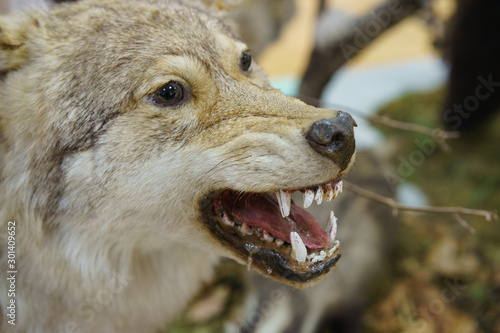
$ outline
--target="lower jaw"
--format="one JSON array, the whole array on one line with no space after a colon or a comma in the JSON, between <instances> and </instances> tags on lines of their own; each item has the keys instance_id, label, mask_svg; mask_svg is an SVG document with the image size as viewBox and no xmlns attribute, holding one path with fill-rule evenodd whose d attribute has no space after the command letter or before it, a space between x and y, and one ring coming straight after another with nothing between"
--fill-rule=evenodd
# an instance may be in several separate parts
<instances>
[{"instance_id":1,"label":"lower jaw","mask_svg":"<svg viewBox=\"0 0 500 333\"><path fill-rule=\"evenodd\" d=\"M230 250L233 256L242 263L247 265L249 269L253 268L263 274L280 282L292 285L295 287L301 287L314 282L320 279L334 267L340 258L339 241L333 241L325 248L309 253L305 262L299 263L294 259L291 246L286 243L278 245L272 242L268 243L258 239L258 237L243 235L235 228L222 223L220 216L213 208L213 200L219 192L216 191L211 193L202 200L201 205L201 211L205 226L223 247Z\"/></svg>"}]
</instances>

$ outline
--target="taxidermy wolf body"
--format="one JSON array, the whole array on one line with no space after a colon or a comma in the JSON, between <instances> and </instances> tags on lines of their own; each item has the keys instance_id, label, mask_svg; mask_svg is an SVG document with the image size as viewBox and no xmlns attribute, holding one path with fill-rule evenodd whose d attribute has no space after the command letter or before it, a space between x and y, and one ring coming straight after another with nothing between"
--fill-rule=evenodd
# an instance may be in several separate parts
<instances>
[{"instance_id":1,"label":"taxidermy wolf body","mask_svg":"<svg viewBox=\"0 0 500 333\"><path fill-rule=\"evenodd\" d=\"M340 251L331 230L324 231L316 219L289 201L291 191L302 190L308 200L330 199L339 193L340 178L352 164L354 154L353 119L345 112L310 107L271 88L265 76L223 15L213 7L190 1L145 0L82 0L0 19L0 168L0 269L3 275L14 270L14 296L8 296L13 282L2 278L0 284L1 332L156 332L179 313L210 277L220 257L232 258L275 280L301 288L323 277L339 259ZM10 261L12 241L16 258ZM14 302L15 310L6 309Z\"/></svg>"}]
</instances>

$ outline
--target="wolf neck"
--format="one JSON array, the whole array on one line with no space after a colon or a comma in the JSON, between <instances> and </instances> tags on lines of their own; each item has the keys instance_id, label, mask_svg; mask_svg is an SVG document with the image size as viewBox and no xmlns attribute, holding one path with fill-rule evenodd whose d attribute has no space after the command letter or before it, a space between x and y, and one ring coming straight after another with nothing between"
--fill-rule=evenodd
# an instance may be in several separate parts
<instances>
[{"instance_id":1,"label":"wolf neck","mask_svg":"<svg viewBox=\"0 0 500 333\"><path fill-rule=\"evenodd\" d=\"M179 243L169 243L166 241L161 247L155 246L145 246L146 240L141 243L133 244L113 243L108 241L104 244L96 244L101 250L101 257L105 259L100 263L108 266L107 270L111 269L117 272L124 273L124 270L133 277L135 286L131 289L141 289L141 287L153 287L156 293L165 288L169 294L187 288L186 293L193 292L203 280L207 279L212 271L212 267L218 260L216 256L183 246ZM99 271L106 271L105 267L100 267Z\"/></svg>"},{"instance_id":2,"label":"wolf neck","mask_svg":"<svg viewBox=\"0 0 500 333\"><path fill-rule=\"evenodd\" d=\"M124 244L119 235L68 233L64 230L58 231L52 230L38 248L32 248L30 269L50 267L57 267L50 277L39 279L38 291L41 295L47 293L57 297L69 297L64 292L71 289L73 298L58 311L74 321L82 328L82 332L103 331L118 331L120 323L128 322L138 326L135 331L151 332L161 328L169 321L180 314L190 300L201 288L205 282L209 282L213 276L213 269L219 258L195 249L191 249L177 244L165 244L160 248L144 247L139 244ZM113 322L108 321L110 328L93 327L93 322L102 322L109 318L108 310L112 312ZM41 267L33 262L40 259L40 255L52 261ZM55 278L59 279L59 284L49 286L42 284ZM50 272L33 272L40 276ZM63 275L61 269L65 271Z\"/></svg>"}]
</instances>

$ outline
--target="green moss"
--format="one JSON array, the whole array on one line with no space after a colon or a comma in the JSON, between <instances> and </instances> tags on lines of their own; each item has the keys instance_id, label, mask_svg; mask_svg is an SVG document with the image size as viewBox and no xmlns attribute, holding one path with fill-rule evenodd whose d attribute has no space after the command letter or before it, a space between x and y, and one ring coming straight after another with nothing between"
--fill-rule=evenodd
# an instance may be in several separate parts
<instances>
[{"instance_id":1,"label":"green moss","mask_svg":"<svg viewBox=\"0 0 500 333\"><path fill-rule=\"evenodd\" d=\"M414 166L414 172L405 175L399 174L401 181L414 183L423 191L432 205L439 206L457 206L494 211L500 209L500 153L498 145L500 141L500 114L483 127L458 139L446 140L452 150L448 153L443 151L435 141L428 136L391 128L381 125L374 125L391 141L396 142L397 150L390 159L395 171L401 164L401 158L410 161L412 155L424 156L423 162ZM396 245L398 254L394 256L393 267L404 267L409 260L416 263L418 275L434 276L433 268L427 267L425 259L432 251L443 235L450 235L458 241L461 251L477 258L479 264L474 273L463 273L470 284L461 301L451 305L458 307L480 322L488 319L493 327L500 327L500 319L494 316L486 316L494 308L491 297L492 291L500 289L500 226L499 221L487 221L481 217L461 215L477 232L472 236L455 221L451 215L435 214L403 214L401 226L398 232ZM444 95L443 88L429 93L421 93L404 96L380 109L378 114L387 116L393 119L419 124L431 128L441 128L440 111ZM393 269L394 276L391 280L405 279L416 273L410 269ZM415 141L427 143L434 148L432 153L426 153ZM437 282L434 287L442 288Z\"/></svg>"},{"instance_id":2,"label":"green moss","mask_svg":"<svg viewBox=\"0 0 500 333\"><path fill-rule=\"evenodd\" d=\"M428 136L390 128L380 125L376 125L388 138L397 140L399 148L398 155L394 156L393 161L396 167L401 163L400 155L408 161L413 154L425 157L422 164L413 165L416 171L405 180L411 180L423 188L434 204L442 205L453 203L479 208L494 210L500 208L500 154L496 143L500 142L500 117L497 117L485 127L466 137L447 140L452 149L451 153L443 152L435 141ZM440 128L440 108L444 93L441 88L433 92L424 94L420 93L406 96L382 108L378 113L394 119L418 124L432 128ZM426 142L433 152L429 154L415 142Z\"/></svg>"}]
</instances>

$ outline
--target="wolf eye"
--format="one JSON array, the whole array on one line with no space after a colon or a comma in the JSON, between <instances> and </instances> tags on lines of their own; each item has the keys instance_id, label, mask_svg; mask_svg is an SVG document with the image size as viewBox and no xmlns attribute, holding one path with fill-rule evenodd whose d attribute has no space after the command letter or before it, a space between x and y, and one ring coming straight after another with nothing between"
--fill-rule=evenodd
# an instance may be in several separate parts
<instances>
[{"instance_id":1,"label":"wolf eye","mask_svg":"<svg viewBox=\"0 0 500 333\"><path fill-rule=\"evenodd\" d=\"M166 107L173 106L183 101L184 97L184 90L183 86L179 83L175 81L171 81L159 88L153 95L153 102L159 106Z\"/></svg>"},{"instance_id":2,"label":"wolf eye","mask_svg":"<svg viewBox=\"0 0 500 333\"><path fill-rule=\"evenodd\" d=\"M246 50L248 51L244 51L240 59L240 61L239 65L242 71L246 72L249 70L252 63L252 57L250 51Z\"/></svg>"}]
</instances>

